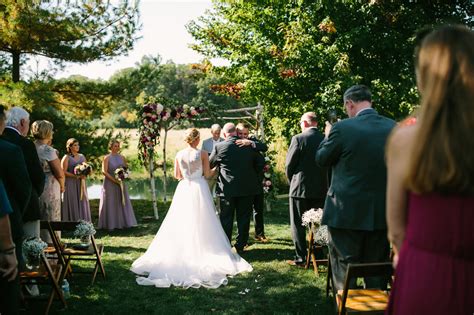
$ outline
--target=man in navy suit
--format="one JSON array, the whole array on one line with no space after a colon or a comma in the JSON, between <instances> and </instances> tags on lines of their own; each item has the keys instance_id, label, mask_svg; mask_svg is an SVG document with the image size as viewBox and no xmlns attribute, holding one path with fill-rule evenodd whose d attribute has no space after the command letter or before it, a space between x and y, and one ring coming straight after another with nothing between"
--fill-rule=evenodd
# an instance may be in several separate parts
<instances>
[{"instance_id":1,"label":"man in navy suit","mask_svg":"<svg viewBox=\"0 0 474 315\"><path fill-rule=\"evenodd\" d=\"M316 154L316 162L320 165L333 168L331 182L326 198L322 224L328 225L329 237L329 251L335 289L340 290L343 286L348 264L353 263L381 262L389 260L389 243L387 239L387 230L385 214L386 188L386 166L384 156L385 146L387 138L396 123L392 120L378 114L372 107L371 92L365 85L354 85L344 93L343 101L349 118L335 123L333 126L326 121L325 139L321 143ZM366 287L380 288L385 286L384 279L374 278L365 279Z\"/></svg>"}]
</instances>

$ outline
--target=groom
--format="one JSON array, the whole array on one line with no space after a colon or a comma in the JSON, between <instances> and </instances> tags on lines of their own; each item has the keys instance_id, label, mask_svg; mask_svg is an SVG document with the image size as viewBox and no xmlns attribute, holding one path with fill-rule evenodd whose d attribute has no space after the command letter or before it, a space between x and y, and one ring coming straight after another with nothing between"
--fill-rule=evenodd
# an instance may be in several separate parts
<instances>
[{"instance_id":1,"label":"groom","mask_svg":"<svg viewBox=\"0 0 474 315\"><path fill-rule=\"evenodd\" d=\"M213 149L210 159L211 169L219 165L216 193L219 197L221 210L220 219L222 226L229 240L232 241L232 232L234 213L236 213L238 230L236 242L234 246L239 254L242 253L248 241L253 198L259 188L257 174L257 170L261 170L264 165L264 160L258 153L249 146L240 147L235 143L238 139L234 123L226 123L223 128L223 135L226 140L216 144Z\"/></svg>"}]
</instances>

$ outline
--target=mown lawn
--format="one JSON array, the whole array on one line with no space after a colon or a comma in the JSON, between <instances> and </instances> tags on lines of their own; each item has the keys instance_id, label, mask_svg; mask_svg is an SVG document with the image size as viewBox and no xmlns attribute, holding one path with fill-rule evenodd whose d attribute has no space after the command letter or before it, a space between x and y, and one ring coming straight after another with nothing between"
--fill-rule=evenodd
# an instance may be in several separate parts
<instances>
[{"instance_id":1,"label":"mown lawn","mask_svg":"<svg viewBox=\"0 0 474 315\"><path fill-rule=\"evenodd\" d=\"M286 260L291 259L293 251L288 220L287 200L283 199L271 211L265 213L267 238L271 239L269 243L254 243L243 256L254 268L253 272L230 278L227 286L216 289L194 289L142 287L136 284L134 274L129 271L131 263L144 252L157 231L168 208L168 204L160 204L160 221L143 218L152 215L152 202L139 200L133 202L139 226L131 229L112 232L98 231L96 235L97 240L105 245L105 252L103 258L108 279L103 280L99 275L95 285L90 285L91 276L79 274L70 279L71 293L66 310L59 310L60 306L56 301L51 313L70 314L201 314L216 312L222 314L333 314L332 300L325 298L326 273L320 273L319 279L312 271L287 265ZM97 222L98 202L94 200L91 204L95 224ZM80 269L87 267L76 263L73 267ZM186 237L185 230L182 237Z\"/></svg>"}]
</instances>

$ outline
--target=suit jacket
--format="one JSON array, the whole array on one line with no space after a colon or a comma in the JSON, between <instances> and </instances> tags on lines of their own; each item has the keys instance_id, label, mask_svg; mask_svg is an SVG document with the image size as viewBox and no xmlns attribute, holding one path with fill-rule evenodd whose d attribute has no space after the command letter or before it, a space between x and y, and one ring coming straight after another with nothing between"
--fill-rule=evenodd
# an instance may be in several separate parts
<instances>
[{"instance_id":1,"label":"suit jacket","mask_svg":"<svg viewBox=\"0 0 474 315\"><path fill-rule=\"evenodd\" d=\"M45 183L45 176L39 160L36 148L33 142L17 133L16 131L9 128L5 128L2 138L9 142L19 146L22 150L28 173L32 186L31 196L26 210L23 216L23 221L26 222L40 219L39 197L43 191Z\"/></svg>"},{"instance_id":2,"label":"suit jacket","mask_svg":"<svg viewBox=\"0 0 474 315\"><path fill-rule=\"evenodd\" d=\"M32 188L22 151L19 147L1 139L0 140L0 177L4 184L11 207L14 211L10 215L10 222L12 229L12 237L14 241L20 241L23 235L23 224L22 217L30 199L31 192Z\"/></svg>"},{"instance_id":3,"label":"suit jacket","mask_svg":"<svg viewBox=\"0 0 474 315\"><path fill-rule=\"evenodd\" d=\"M362 230L373 230L386 229L385 205L386 199L386 166L384 156L386 140L396 123L392 120L382 116L372 109L366 109L355 117L343 120L334 124L328 137L320 145L316 155L316 160L318 164L332 168L332 177L326 200L322 223L335 228Z\"/></svg>"},{"instance_id":4,"label":"suit jacket","mask_svg":"<svg viewBox=\"0 0 474 315\"><path fill-rule=\"evenodd\" d=\"M204 140L203 141L201 149L207 151L210 155L213 150L214 145L212 137ZM219 138L219 142L225 141L224 140L223 138Z\"/></svg>"},{"instance_id":5,"label":"suit jacket","mask_svg":"<svg viewBox=\"0 0 474 315\"><path fill-rule=\"evenodd\" d=\"M327 172L325 168L321 167L315 163L314 158L317 148L325 136L315 128L310 128L299 134L293 137L290 144L286 158L285 169L287 178L290 184L289 196L299 198L324 199L327 191Z\"/></svg>"},{"instance_id":6,"label":"suit jacket","mask_svg":"<svg viewBox=\"0 0 474 315\"><path fill-rule=\"evenodd\" d=\"M211 168L219 165L219 173L217 183L216 194L228 197L234 197L256 195L258 190L261 185L258 180L257 176L257 172L263 168L264 164L264 160L262 156L250 146L240 147L234 143L240 138L233 136L228 138L224 141L217 144L213 149L210 159Z\"/></svg>"}]
</instances>

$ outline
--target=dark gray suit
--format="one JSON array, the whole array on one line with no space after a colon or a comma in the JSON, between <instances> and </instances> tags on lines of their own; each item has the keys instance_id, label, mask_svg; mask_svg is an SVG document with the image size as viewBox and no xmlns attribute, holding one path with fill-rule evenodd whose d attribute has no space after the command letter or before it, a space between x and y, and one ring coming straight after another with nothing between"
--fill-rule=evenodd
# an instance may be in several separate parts
<instances>
[{"instance_id":1,"label":"dark gray suit","mask_svg":"<svg viewBox=\"0 0 474 315\"><path fill-rule=\"evenodd\" d=\"M386 190L386 166L384 156L386 140L396 123L392 120L377 114L375 110L371 108L362 111L355 117L343 120L334 124L328 137L321 144L316 155L316 162L323 166L332 167L332 177L326 200L322 223L328 225L330 242L329 246L334 282L336 289L342 289L348 263L386 261L389 256L389 245L386 235L387 230L385 212ZM365 285L376 287L380 284L369 280Z\"/></svg>"},{"instance_id":2,"label":"dark gray suit","mask_svg":"<svg viewBox=\"0 0 474 315\"><path fill-rule=\"evenodd\" d=\"M301 263L305 261L307 253L306 232L301 219L304 212L312 208L318 208L323 207L327 188L327 180L326 169L319 166L315 163L314 158L317 149L324 137L320 131L313 127L308 129L292 138L288 151L286 159L286 175L290 183L289 202L290 221L293 241L295 246L295 261Z\"/></svg>"},{"instance_id":3,"label":"dark gray suit","mask_svg":"<svg viewBox=\"0 0 474 315\"><path fill-rule=\"evenodd\" d=\"M259 183L257 177L257 170L261 170L265 164L262 157L254 150L250 146L240 147L235 144L238 137L232 136L214 146L210 159L211 168L219 165L219 172L216 193L220 198L220 204L221 210L220 217L221 223L226 234L231 242L232 236L232 231L234 212L236 212L237 217L238 233L235 246L238 251L243 250L248 241L252 204L253 199L259 188Z\"/></svg>"}]
</instances>

